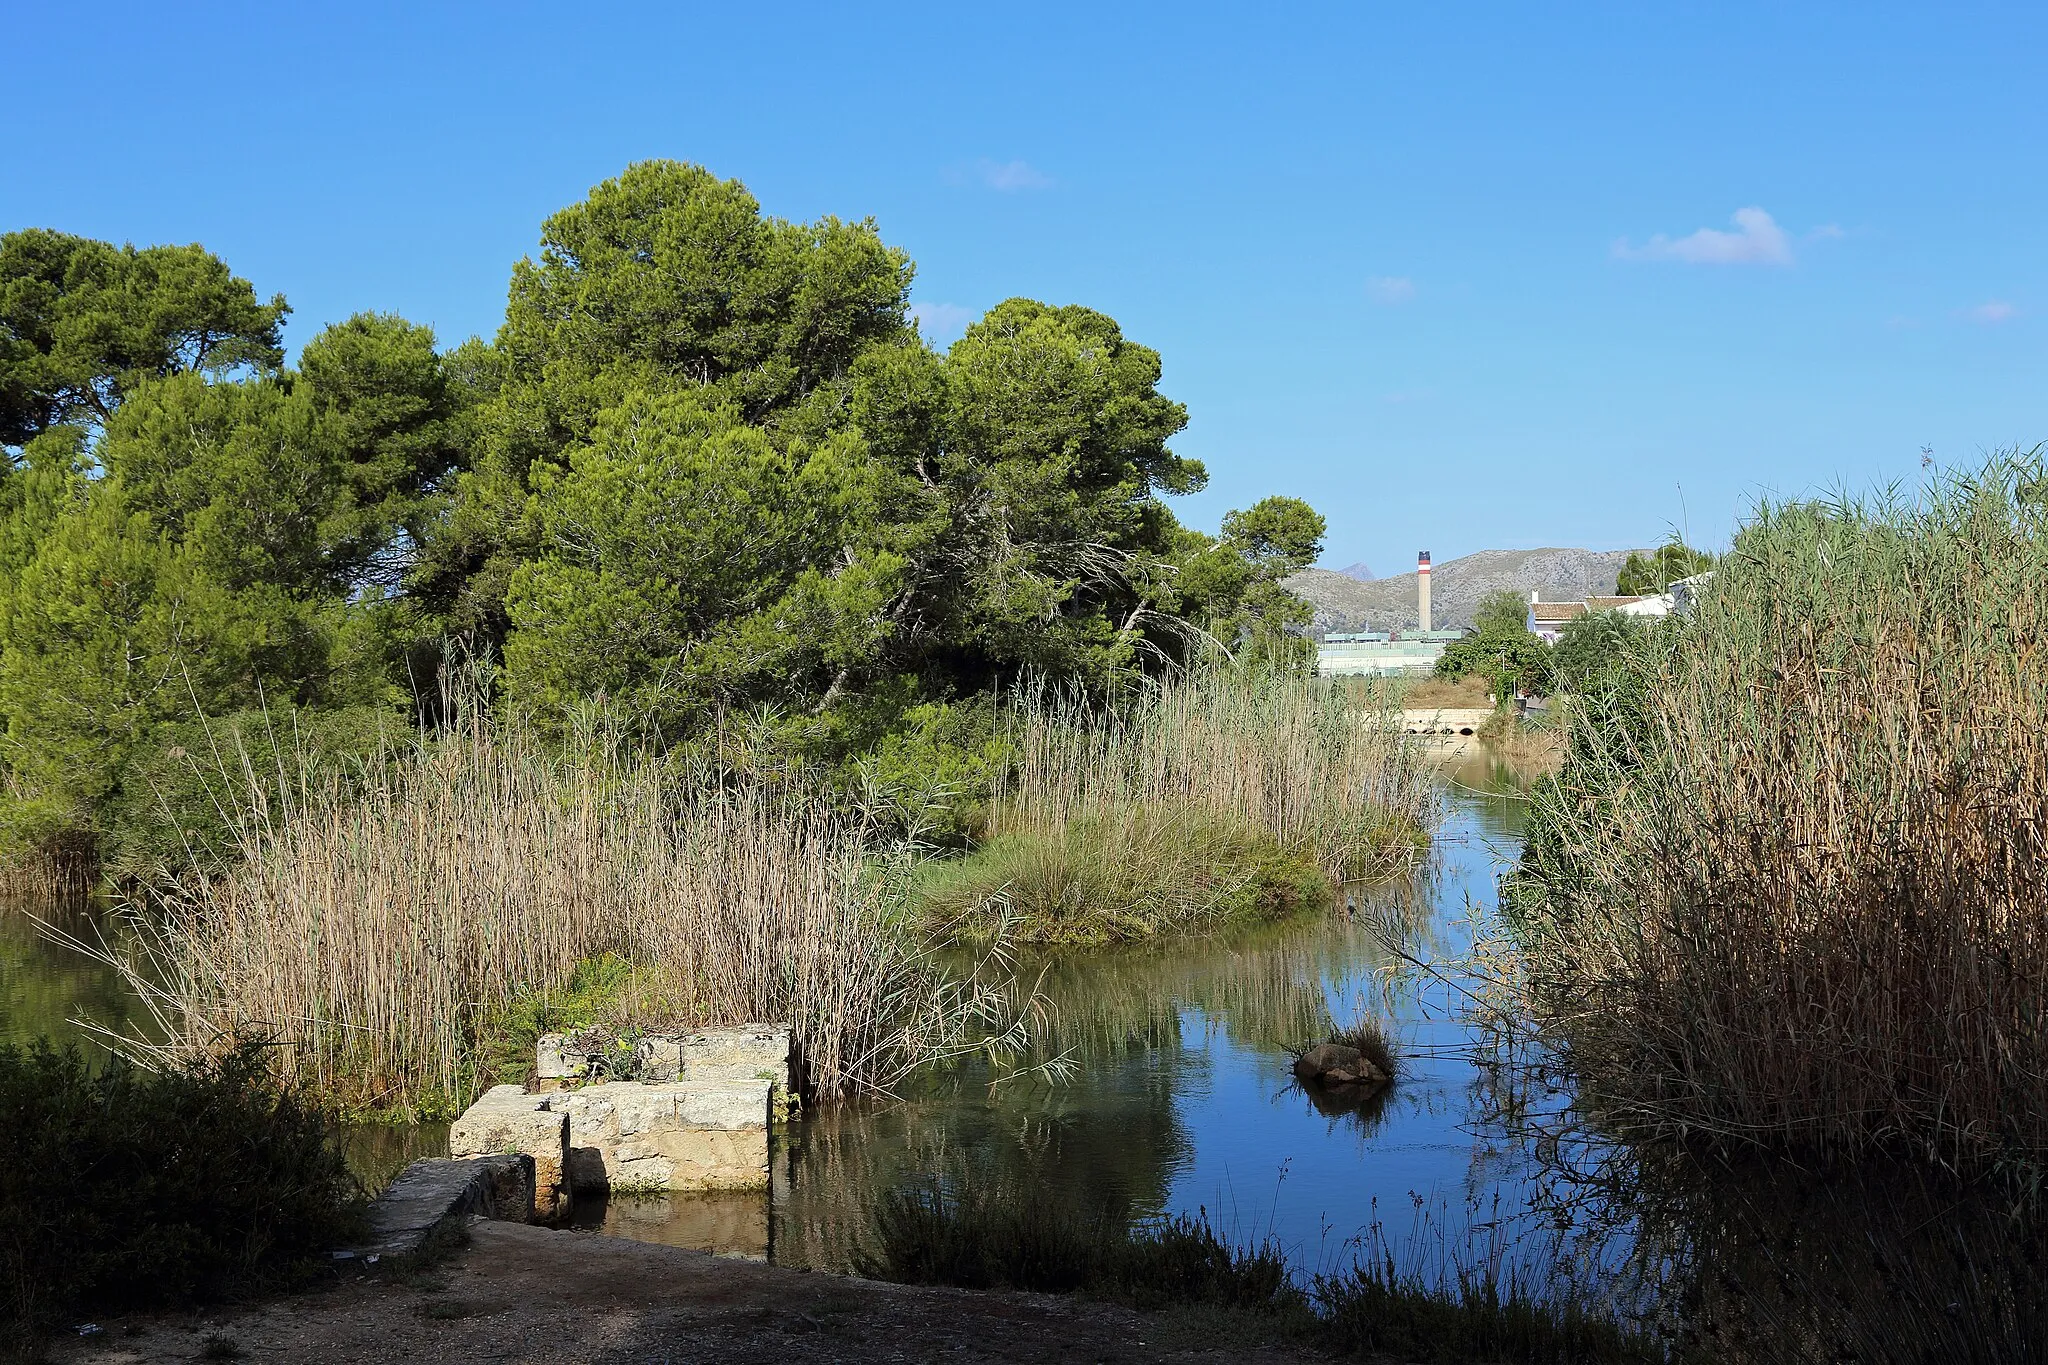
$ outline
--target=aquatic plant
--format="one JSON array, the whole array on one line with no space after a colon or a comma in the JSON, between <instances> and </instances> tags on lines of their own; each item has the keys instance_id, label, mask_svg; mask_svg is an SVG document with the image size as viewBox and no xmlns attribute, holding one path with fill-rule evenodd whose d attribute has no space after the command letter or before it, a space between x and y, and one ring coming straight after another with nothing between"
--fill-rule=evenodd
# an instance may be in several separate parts
<instances>
[{"instance_id":1,"label":"aquatic plant","mask_svg":"<svg viewBox=\"0 0 2048 1365\"><path fill-rule=\"evenodd\" d=\"M1115 1201L1086 1207L1007 1185L915 1183L891 1192L878 1205L856 1269L864 1276L901 1282L1086 1294L1156 1310L1225 1310L1245 1317L1255 1335L1299 1341L1324 1351L1406 1359L1524 1361L1560 1365L1663 1361L1658 1342L1568 1286L1555 1294L1538 1293L1533 1277L1518 1276L1495 1259L1444 1270L1397 1257L1383 1238L1373 1237L1349 1271L1297 1280L1280 1245L1271 1236L1237 1241L1218 1231L1207 1214L1143 1218Z\"/></svg>"},{"instance_id":2,"label":"aquatic plant","mask_svg":"<svg viewBox=\"0 0 2048 1365\"><path fill-rule=\"evenodd\" d=\"M2041 1171L2048 1162L2048 755L2048 475L2038 452L1997 458L1975 476L1941 476L1919 493L1760 505L1683 621L1628 641L1611 686L1577 700L1564 771L1538 790L1528 849L1510 898L1546 1040L1560 1050L1603 1119L1626 1132L1844 1156L1891 1150L1956 1170Z\"/></svg>"},{"instance_id":3,"label":"aquatic plant","mask_svg":"<svg viewBox=\"0 0 2048 1365\"><path fill-rule=\"evenodd\" d=\"M856 1261L856 1272L867 1278L983 1289L1006 1288L1056 1293L1080 1291L1138 1301L1141 1305L1200 1304L1274 1311L1302 1301L1281 1250L1271 1241L1249 1249L1231 1245L1202 1218L1134 1219L1128 1208L1114 1202L1086 1208L1054 1198L1028 1197L1006 1185L949 1187L936 1183L916 1183L887 1193L875 1207L871 1240Z\"/></svg>"}]
</instances>

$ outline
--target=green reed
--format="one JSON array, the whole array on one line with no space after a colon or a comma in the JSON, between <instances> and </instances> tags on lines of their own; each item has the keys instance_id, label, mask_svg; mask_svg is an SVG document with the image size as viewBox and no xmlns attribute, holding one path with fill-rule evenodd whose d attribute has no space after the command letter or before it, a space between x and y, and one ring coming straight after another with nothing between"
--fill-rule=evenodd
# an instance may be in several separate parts
<instances>
[{"instance_id":1,"label":"green reed","mask_svg":"<svg viewBox=\"0 0 2048 1365\"><path fill-rule=\"evenodd\" d=\"M1919 493L1760 505L1692 611L1633 645L1614 688L1573 707L1570 754L1560 777L1540 790L1514 903L1540 1013L1600 1113L1632 1132L1845 1155L1892 1149L1956 1169L2039 1169L2048 1154L2048 627L2048 481L2038 452L1997 458L1975 476L1939 478Z\"/></svg>"}]
</instances>

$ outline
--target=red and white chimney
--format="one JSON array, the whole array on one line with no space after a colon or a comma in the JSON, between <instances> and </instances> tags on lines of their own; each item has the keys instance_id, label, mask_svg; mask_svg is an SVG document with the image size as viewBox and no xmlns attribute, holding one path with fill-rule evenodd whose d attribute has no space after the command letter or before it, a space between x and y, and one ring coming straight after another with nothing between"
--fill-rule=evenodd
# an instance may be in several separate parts
<instances>
[{"instance_id":1,"label":"red and white chimney","mask_svg":"<svg viewBox=\"0 0 2048 1365\"><path fill-rule=\"evenodd\" d=\"M1419 551L1417 569L1419 609L1419 629L1422 633L1431 631L1431 557L1427 550Z\"/></svg>"}]
</instances>

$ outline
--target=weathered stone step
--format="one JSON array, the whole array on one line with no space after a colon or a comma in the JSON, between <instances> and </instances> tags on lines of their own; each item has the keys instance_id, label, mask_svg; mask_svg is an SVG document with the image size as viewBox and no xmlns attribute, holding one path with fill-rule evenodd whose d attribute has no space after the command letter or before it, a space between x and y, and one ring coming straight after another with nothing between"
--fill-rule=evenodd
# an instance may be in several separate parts
<instances>
[{"instance_id":1,"label":"weathered stone step","mask_svg":"<svg viewBox=\"0 0 2048 1365\"><path fill-rule=\"evenodd\" d=\"M369 1207L367 1234L358 1245L336 1252L337 1258L375 1259L400 1258L417 1255L437 1232L465 1223L472 1216L524 1223L530 1221L534 1204L534 1162L529 1154L493 1154L460 1159L428 1158L412 1162Z\"/></svg>"}]
</instances>

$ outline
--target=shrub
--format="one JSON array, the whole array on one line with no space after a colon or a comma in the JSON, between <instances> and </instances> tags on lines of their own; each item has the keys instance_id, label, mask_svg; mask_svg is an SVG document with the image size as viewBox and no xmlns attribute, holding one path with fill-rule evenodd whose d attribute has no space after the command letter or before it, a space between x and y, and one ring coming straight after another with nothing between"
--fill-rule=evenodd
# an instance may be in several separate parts
<instances>
[{"instance_id":1,"label":"shrub","mask_svg":"<svg viewBox=\"0 0 2048 1365\"><path fill-rule=\"evenodd\" d=\"M249 1041L187 1067L150 1072L117 1058L93 1067L75 1046L62 1052L40 1042L28 1048L0 1045L0 1111L9 1117L12 1149L0 1169L0 1272L9 1316L18 1327L48 1325L91 1312L187 1302L295 1280L309 1274L355 1231L361 1198L330 1125L299 1091L272 1082L265 1048Z\"/></svg>"}]
</instances>

